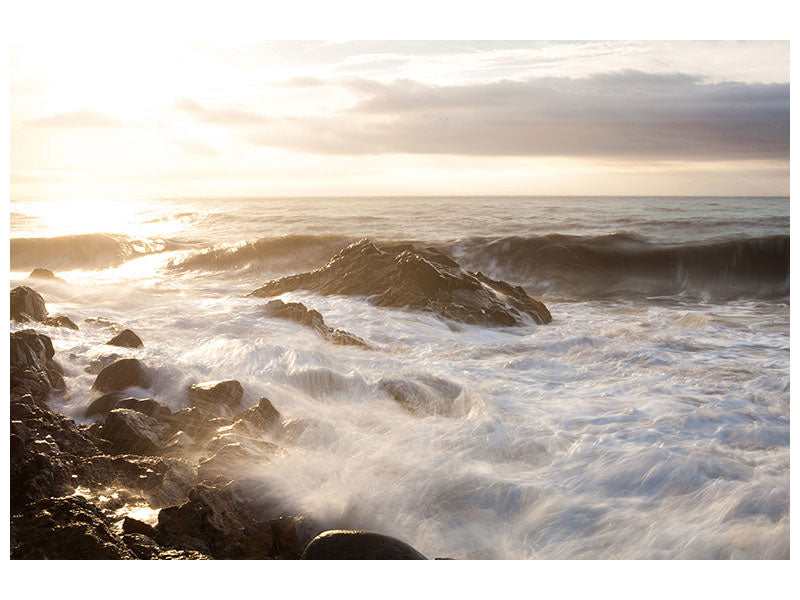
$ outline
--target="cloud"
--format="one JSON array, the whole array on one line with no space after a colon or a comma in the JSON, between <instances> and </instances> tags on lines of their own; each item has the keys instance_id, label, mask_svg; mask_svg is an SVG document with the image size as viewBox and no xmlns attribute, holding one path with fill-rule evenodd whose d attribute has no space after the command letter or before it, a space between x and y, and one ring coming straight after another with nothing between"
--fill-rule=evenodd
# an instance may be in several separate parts
<instances>
[{"instance_id":1,"label":"cloud","mask_svg":"<svg viewBox=\"0 0 800 600\"><path fill-rule=\"evenodd\" d=\"M270 122L270 119L259 114L238 109L211 109L203 106L194 101L185 98L177 101L175 105L178 109L183 111L189 114L199 121L210 124L239 126L238 125L264 124Z\"/></svg>"},{"instance_id":2,"label":"cloud","mask_svg":"<svg viewBox=\"0 0 800 600\"><path fill-rule=\"evenodd\" d=\"M114 128L123 127L124 123L120 120L100 112L84 109L80 109L75 111L59 113L49 116L31 120L27 122L30 125L38 127L93 128Z\"/></svg>"},{"instance_id":3,"label":"cloud","mask_svg":"<svg viewBox=\"0 0 800 600\"><path fill-rule=\"evenodd\" d=\"M215 155L219 154L215 148L206 142L195 140L172 140L172 145L178 148L187 154L194 155Z\"/></svg>"},{"instance_id":4,"label":"cloud","mask_svg":"<svg viewBox=\"0 0 800 600\"><path fill-rule=\"evenodd\" d=\"M348 79L343 84L360 98L350 109L330 113L271 119L245 111L208 109L186 100L184 108L202 121L228 125L249 125L244 135L250 143L321 154L380 154L409 153L490 156L552 156L707 160L730 159L789 159L789 84L709 83L684 73L658 75L629 70L583 78L554 77L447 86L404 80L384 83L363 79Z\"/></svg>"}]
</instances>

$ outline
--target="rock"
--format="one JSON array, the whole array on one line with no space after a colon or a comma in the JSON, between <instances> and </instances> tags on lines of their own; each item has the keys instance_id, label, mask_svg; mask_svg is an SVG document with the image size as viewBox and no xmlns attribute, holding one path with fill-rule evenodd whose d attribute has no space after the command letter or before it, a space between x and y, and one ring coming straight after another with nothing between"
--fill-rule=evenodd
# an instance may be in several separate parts
<instances>
[{"instance_id":1,"label":"rock","mask_svg":"<svg viewBox=\"0 0 800 600\"><path fill-rule=\"evenodd\" d=\"M84 319L84 322L93 325L99 326L105 328L109 328L115 331L119 331L124 328L120 324L110 320L104 317L98 317L94 318L88 318Z\"/></svg>"},{"instance_id":2,"label":"rock","mask_svg":"<svg viewBox=\"0 0 800 600\"><path fill-rule=\"evenodd\" d=\"M25 286L19 286L10 291L10 318L14 320L22 322L31 321L44 321L48 315L44 300L41 295L29 287Z\"/></svg>"},{"instance_id":3,"label":"rock","mask_svg":"<svg viewBox=\"0 0 800 600\"><path fill-rule=\"evenodd\" d=\"M102 429L102 436L111 442L111 452L115 454L128 454L155 455L160 453L164 444L163 438L167 430L167 426L153 418L131 409L117 408L109 412Z\"/></svg>"},{"instance_id":4,"label":"rock","mask_svg":"<svg viewBox=\"0 0 800 600\"><path fill-rule=\"evenodd\" d=\"M330 530L317 535L306 547L301 558L307 560L426 560L426 557L409 545L395 538L377 533L365 531L341 530Z\"/></svg>"},{"instance_id":5,"label":"rock","mask_svg":"<svg viewBox=\"0 0 800 600\"><path fill-rule=\"evenodd\" d=\"M405 377L383 378L378 382L378 387L385 392L395 401L413 415L418 416L438 415L443 416L463 416L467 408L458 404L457 400L462 392L461 386L441 378L427 376L420 377L415 380Z\"/></svg>"},{"instance_id":6,"label":"rock","mask_svg":"<svg viewBox=\"0 0 800 600\"><path fill-rule=\"evenodd\" d=\"M159 512L155 538L160 544L199 551L219 559L263 559L272 557L272 528L268 520L254 519L256 512L237 484L230 484L220 487L215 487L201 484L190 490L188 501L179 506L164 508Z\"/></svg>"},{"instance_id":7,"label":"rock","mask_svg":"<svg viewBox=\"0 0 800 600\"><path fill-rule=\"evenodd\" d=\"M267 315L271 317L291 320L312 329L323 338L335 344L359 346L368 349L372 349L364 340L346 331L329 327L325 322L321 314L315 310L309 310L304 304L295 302L285 303L280 300L271 300L264 308Z\"/></svg>"},{"instance_id":8,"label":"rock","mask_svg":"<svg viewBox=\"0 0 800 600\"><path fill-rule=\"evenodd\" d=\"M523 315L527 315L535 322L541 324L550 322L552 318L545 305L529 296L522 288L491 279L478 272L470 273L465 271L453 260L432 248L420 248L407 244L398 244L379 247L367 239L354 243L339 252L321 269L271 280L249 294L250 296L269 297L300 289L310 290L318 293L367 297L373 305L389 307L409 307L434 313L447 318L470 324L506 326L520 325L524 323Z\"/></svg>"},{"instance_id":9,"label":"rock","mask_svg":"<svg viewBox=\"0 0 800 600\"><path fill-rule=\"evenodd\" d=\"M211 381L192 385L188 391L189 405L216 417L230 418L238 412L241 406L241 400L243 396L243 387L237 380L223 380L221 381Z\"/></svg>"},{"instance_id":10,"label":"rock","mask_svg":"<svg viewBox=\"0 0 800 600\"><path fill-rule=\"evenodd\" d=\"M167 419L172 415L171 411L163 404L151 398L138 399L140 398L127 397L122 399L117 403L116 408L127 408L144 414L154 418L160 421Z\"/></svg>"},{"instance_id":11,"label":"rock","mask_svg":"<svg viewBox=\"0 0 800 600\"><path fill-rule=\"evenodd\" d=\"M278 446L269 442L251 439L227 443L224 437L216 448L212 448L216 451L211 457L201 460L197 469L199 481L213 481L220 477L230 480L236 479L249 474L269 461L279 450Z\"/></svg>"},{"instance_id":12,"label":"rock","mask_svg":"<svg viewBox=\"0 0 800 600\"><path fill-rule=\"evenodd\" d=\"M215 418L196 407L182 409L173 414L169 419L170 426L169 436L181 431L200 443L204 442L212 438L219 427L228 426L232 424L232 420Z\"/></svg>"},{"instance_id":13,"label":"rock","mask_svg":"<svg viewBox=\"0 0 800 600\"><path fill-rule=\"evenodd\" d=\"M11 333L10 342L10 386L12 398L19 397L29 394L36 403L44 403L52 390L63 390L65 387L60 366L53 360L54 350L50 338L31 329L27 329Z\"/></svg>"},{"instance_id":14,"label":"rock","mask_svg":"<svg viewBox=\"0 0 800 600\"><path fill-rule=\"evenodd\" d=\"M100 510L80 496L71 496L63 498L46 498L29 505L11 518L11 559L77 559L86 560L109 559L132 559L136 557L113 529L110 523Z\"/></svg>"},{"instance_id":15,"label":"rock","mask_svg":"<svg viewBox=\"0 0 800 600\"><path fill-rule=\"evenodd\" d=\"M282 419L281 415L267 398L262 397L257 405L240 414L232 426L232 431L249 435L259 435L267 432L279 426Z\"/></svg>"},{"instance_id":16,"label":"rock","mask_svg":"<svg viewBox=\"0 0 800 600\"><path fill-rule=\"evenodd\" d=\"M106 393L92 401L86 409L84 414L87 418L95 416L104 417L112 410L117 407L119 401L127 397L127 395L122 392L115 391Z\"/></svg>"},{"instance_id":17,"label":"rock","mask_svg":"<svg viewBox=\"0 0 800 600\"><path fill-rule=\"evenodd\" d=\"M138 348L143 346L142 340L132 331L129 329L125 329L106 343L108 345L113 345L123 347Z\"/></svg>"},{"instance_id":18,"label":"rock","mask_svg":"<svg viewBox=\"0 0 800 600\"><path fill-rule=\"evenodd\" d=\"M148 388L151 384L151 380L149 375L141 363L136 358L125 358L119 360L104 368L98 375L92 387L92 388L102 392L120 391L132 387Z\"/></svg>"},{"instance_id":19,"label":"rock","mask_svg":"<svg viewBox=\"0 0 800 600\"><path fill-rule=\"evenodd\" d=\"M58 327L69 328L73 330L79 330L78 326L68 317L63 315L61 316L53 317L49 317L43 320L43 324L49 326L54 327Z\"/></svg>"},{"instance_id":20,"label":"rock","mask_svg":"<svg viewBox=\"0 0 800 600\"><path fill-rule=\"evenodd\" d=\"M50 270L42 268L36 268L29 274L28 279L36 279L53 280L58 279L54 273Z\"/></svg>"},{"instance_id":21,"label":"rock","mask_svg":"<svg viewBox=\"0 0 800 600\"><path fill-rule=\"evenodd\" d=\"M126 534L141 534L153 538L155 535L155 529L151 526L143 522L133 518L125 516L122 523L122 531Z\"/></svg>"}]
</instances>

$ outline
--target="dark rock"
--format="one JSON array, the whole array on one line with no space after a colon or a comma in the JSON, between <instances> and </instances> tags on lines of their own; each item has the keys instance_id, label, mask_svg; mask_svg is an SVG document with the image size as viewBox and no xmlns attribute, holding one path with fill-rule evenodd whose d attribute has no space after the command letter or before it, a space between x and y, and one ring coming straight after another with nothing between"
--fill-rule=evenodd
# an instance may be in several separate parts
<instances>
[{"instance_id":1,"label":"dark rock","mask_svg":"<svg viewBox=\"0 0 800 600\"><path fill-rule=\"evenodd\" d=\"M241 400L243 396L243 387L237 380L224 380L222 381L211 381L192 385L188 391L189 405L216 417L229 418L236 414L241 409Z\"/></svg>"},{"instance_id":2,"label":"dark rock","mask_svg":"<svg viewBox=\"0 0 800 600\"><path fill-rule=\"evenodd\" d=\"M111 456L102 455L86 458L77 465L75 470L78 484L96 491L112 488L117 490L126 489L142 496L145 503L154 508L176 505L186 501L188 490L197 484L196 470L183 459L133 455Z\"/></svg>"},{"instance_id":3,"label":"dark rock","mask_svg":"<svg viewBox=\"0 0 800 600\"><path fill-rule=\"evenodd\" d=\"M321 314L315 310L309 310L304 304L295 302L285 303L280 300L271 300L264 308L267 315L271 317L291 320L312 329L323 338L335 344L359 346L368 349L372 349L364 340L346 331L329 327L325 322Z\"/></svg>"},{"instance_id":4,"label":"dark rock","mask_svg":"<svg viewBox=\"0 0 800 600\"><path fill-rule=\"evenodd\" d=\"M60 327L69 328L73 330L79 330L78 326L68 317L63 315L61 316L53 317L49 317L43 320L43 324L48 326L55 327Z\"/></svg>"},{"instance_id":5,"label":"dark rock","mask_svg":"<svg viewBox=\"0 0 800 600\"><path fill-rule=\"evenodd\" d=\"M147 415L161 421L169 418L172 414L168 407L157 401L151 398L138 399L140 398L127 397L122 399L117 403L116 408L127 408Z\"/></svg>"},{"instance_id":6,"label":"dark rock","mask_svg":"<svg viewBox=\"0 0 800 600\"><path fill-rule=\"evenodd\" d=\"M310 290L318 293L368 297L369 301L377 306L396 307L409 307L435 313L444 317L471 324L509 326L524 324L523 313L539 324L551 322L551 316L544 304L532 298L520 287L493 280L477 272L471 273L465 271L453 260L432 248L420 248L407 244L377 246L367 239L352 244L338 253L322 268L269 281L249 295L254 296L269 297L300 289Z\"/></svg>"},{"instance_id":7,"label":"dark rock","mask_svg":"<svg viewBox=\"0 0 800 600\"><path fill-rule=\"evenodd\" d=\"M137 519L126 516L122 523L122 531L126 534L142 534L151 538L155 537L155 529L151 526Z\"/></svg>"},{"instance_id":8,"label":"dark rock","mask_svg":"<svg viewBox=\"0 0 800 600\"><path fill-rule=\"evenodd\" d=\"M219 427L231 425L233 421L226 419L213 418L207 413L195 407L183 409L175 413L169 418L170 428L167 434L172 435L182 431L186 434L200 443L204 442L212 438Z\"/></svg>"},{"instance_id":9,"label":"dark rock","mask_svg":"<svg viewBox=\"0 0 800 600\"><path fill-rule=\"evenodd\" d=\"M42 268L36 268L29 274L28 279L36 279L53 280L58 279L54 273L50 270Z\"/></svg>"},{"instance_id":10,"label":"dark rock","mask_svg":"<svg viewBox=\"0 0 800 600\"><path fill-rule=\"evenodd\" d=\"M113 363L102 370L98 375L92 387L92 388L102 392L119 391L132 387L149 388L151 380L149 375L141 363L136 358L124 358Z\"/></svg>"},{"instance_id":11,"label":"dark rock","mask_svg":"<svg viewBox=\"0 0 800 600\"><path fill-rule=\"evenodd\" d=\"M271 558L273 545L272 528L268 520L257 519L252 516L257 512L236 484L229 484L222 487L199 485L189 491L189 500L180 506L164 508L159 512L155 540L163 545L199 551L217 558L236 559L258 559Z\"/></svg>"},{"instance_id":12,"label":"dark rock","mask_svg":"<svg viewBox=\"0 0 800 600\"><path fill-rule=\"evenodd\" d=\"M44 300L41 295L29 287L25 286L19 286L10 291L10 318L14 320L22 322L31 321L42 321L47 318L48 314Z\"/></svg>"},{"instance_id":13,"label":"dark rock","mask_svg":"<svg viewBox=\"0 0 800 600\"><path fill-rule=\"evenodd\" d=\"M111 442L111 452L115 454L130 454L153 455L161 453L164 443L163 438L167 430L167 426L153 418L134 410L118 408L109 412L102 429L102 436Z\"/></svg>"},{"instance_id":14,"label":"dark rock","mask_svg":"<svg viewBox=\"0 0 800 600\"><path fill-rule=\"evenodd\" d=\"M54 350L50 338L31 329L27 329L11 333L10 342L10 386L12 399L28 394L32 396L33 400L39 403L45 402L51 390L63 390L65 387L60 366L53 360Z\"/></svg>"},{"instance_id":15,"label":"dark rock","mask_svg":"<svg viewBox=\"0 0 800 600\"><path fill-rule=\"evenodd\" d=\"M109 392L97 398L89 404L84 414L87 418L95 416L104 417L112 410L117 407L118 402L123 399L127 398L127 395L122 392L114 391L116 392Z\"/></svg>"},{"instance_id":16,"label":"dark rock","mask_svg":"<svg viewBox=\"0 0 800 600\"><path fill-rule=\"evenodd\" d=\"M306 547L301 558L308 560L425 560L427 558L409 545L395 538L377 533L365 531L339 530L330 530L322 533L315 537Z\"/></svg>"},{"instance_id":17,"label":"dark rock","mask_svg":"<svg viewBox=\"0 0 800 600\"><path fill-rule=\"evenodd\" d=\"M108 559L132 559L136 556L113 530L110 523L100 510L79 495L62 498L46 498L29 505L11 518L11 559L78 559L85 560Z\"/></svg>"},{"instance_id":18,"label":"dark rock","mask_svg":"<svg viewBox=\"0 0 800 600\"><path fill-rule=\"evenodd\" d=\"M113 345L123 347L138 348L143 346L143 342L134 332L129 329L125 329L106 343L108 345Z\"/></svg>"}]
</instances>

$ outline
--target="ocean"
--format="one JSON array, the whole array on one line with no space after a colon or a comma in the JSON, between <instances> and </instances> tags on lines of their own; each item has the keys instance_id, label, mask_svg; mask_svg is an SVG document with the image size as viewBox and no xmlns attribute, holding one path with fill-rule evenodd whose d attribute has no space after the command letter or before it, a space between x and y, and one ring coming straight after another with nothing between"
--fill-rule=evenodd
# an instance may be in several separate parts
<instances>
[{"instance_id":1,"label":"ocean","mask_svg":"<svg viewBox=\"0 0 800 600\"><path fill-rule=\"evenodd\" d=\"M403 539L427 556L466 559L604 559L789 558L789 198L665 197L377 197L147 200L133 201L12 201L10 211L10 286L29 285L43 295L51 315L67 314L81 330L36 325L51 338L69 390L54 408L83 424L95 376L84 370L109 352L107 330L84 320L102 317L134 330L144 341L143 349L114 349L114 353L138 358L154 372L153 386L140 395L160 400L174 411L186 406L186 388L193 382L232 378L242 382L248 406L267 396L284 419L300 424L292 442L281 441L282 453L245 475L260 481L277 502L334 527L374 530ZM319 311L328 325L356 334L373 349L336 345L297 323L264 315L265 298L246 296L269 279L319 268L342 248L365 237L378 244L401 241L438 249L464 268L520 286L550 309L552 323L493 328L450 321L429 312L376 306L365 298L294 291L279 296ZM422 410L412 414L386 392L387 380L411 387ZM51 269L59 279L26 279L34 268Z\"/></svg>"}]
</instances>

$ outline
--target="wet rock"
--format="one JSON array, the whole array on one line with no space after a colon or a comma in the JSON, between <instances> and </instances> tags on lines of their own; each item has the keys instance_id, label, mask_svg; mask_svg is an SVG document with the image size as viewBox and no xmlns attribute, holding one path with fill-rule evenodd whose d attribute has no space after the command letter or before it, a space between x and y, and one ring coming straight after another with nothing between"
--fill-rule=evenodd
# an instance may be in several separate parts
<instances>
[{"instance_id":1,"label":"wet rock","mask_svg":"<svg viewBox=\"0 0 800 600\"><path fill-rule=\"evenodd\" d=\"M153 538L155 534L155 529L151 526L137 519L126 516L123 520L122 525L122 530L124 534L142 534L151 538Z\"/></svg>"},{"instance_id":2,"label":"wet rock","mask_svg":"<svg viewBox=\"0 0 800 600\"><path fill-rule=\"evenodd\" d=\"M232 431L252 436L262 434L279 427L282 420L281 415L273 406L269 399L262 397L257 405L252 407L239 415L232 426Z\"/></svg>"},{"instance_id":3,"label":"wet rock","mask_svg":"<svg viewBox=\"0 0 800 600\"><path fill-rule=\"evenodd\" d=\"M378 383L378 387L414 416L428 416L432 415L449 416L463 416L467 411L468 407L458 403L458 399L462 392L462 388L456 384L440 378L427 376L418 378L414 380L406 377L391 377L381 379Z\"/></svg>"},{"instance_id":4,"label":"wet rock","mask_svg":"<svg viewBox=\"0 0 800 600\"><path fill-rule=\"evenodd\" d=\"M538 324L551 322L551 316L544 304L532 298L520 287L493 280L477 272L473 273L466 272L453 260L433 248L420 248L407 244L377 246L367 239L352 244L338 253L323 267L314 271L284 277L270 281L250 294L252 296L269 297L300 289L329 294L367 297L373 305L391 307L409 307L430 312L461 322L482 325L510 326L523 324L525 314Z\"/></svg>"},{"instance_id":5,"label":"wet rock","mask_svg":"<svg viewBox=\"0 0 800 600\"><path fill-rule=\"evenodd\" d=\"M93 417L100 417L104 418L110 411L117 407L118 402L123 399L127 398L126 393L116 391L106 393L92 401L86 409L84 414L86 418Z\"/></svg>"},{"instance_id":6,"label":"wet rock","mask_svg":"<svg viewBox=\"0 0 800 600\"><path fill-rule=\"evenodd\" d=\"M68 317L63 315L61 316L53 317L49 317L43 320L43 324L48 326L55 327L59 327L68 328L74 330L79 330L78 326Z\"/></svg>"},{"instance_id":7,"label":"wet rock","mask_svg":"<svg viewBox=\"0 0 800 600\"><path fill-rule=\"evenodd\" d=\"M11 518L11 559L78 559L85 560L108 559L134 559L135 555L114 531L110 523L100 510L79 495L62 498L46 498L29 505Z\"/></svg>"},{"instance_id":8,"label":"wet rock","mask_svg":"<svg viewBox=\"0 0 800 600\"><path fill-rule=\"evenodd\" d=\"M117 403L116 408L127 408L147 415L161 421L169 418L172 414L168 407L157 401L151 398L140 399L140 398L127 397L122 399Z\"/></svg>"},{"instance_id":9,"label":"wet rock","mask_svg":"<svg viewBox=\"0 0 800 600\"><path fill-rule=\"evenodd\" d=\"M202 481L213 481L220 477L231 480L244 476L256 471L269 461L280 449L274 444L261 440L238 438L239 442L226 439L224 436L212 441L211 451L215 453L211 457L201 460L197 467L198 479ZM220 443L214 445L215 440Z\"/></svg>"},{"instance_id":10,"label":"wet rock","mask_svg":"<svg viewBox=\"0 0 800 600\"><path fill-rule=\"evenodd\" d=\"M195 384L191 386L188 393L189 405L198 409L210 415L223 418L231 418L240 410L243 393L242 385L237 380L224 380L220 381L212 381Z\"/></svg>"},{"instance_id":11,"label":"wet rock","mask_svg":"<svg viewBox=\"0 0 800 600\"><path fill-rule=\"evenodd\" d=\"M142 364L136 358L126 358L118 360L105 368L98 374L92 388L102 392L120 391L132 387L147 388L151 385L151 380L149 375Z\"/></svg>"},{"instance_id":12,"label":"wet rock","mask_svg":"<svg viewBox=\"0 0 800 600\"><path fill-rule=\"evenodd\" d=\"M264 312L271 317L291 320L310 328L323 338L335 344L359 346L368 349L372 349L364 340L346 331L329 327L325 322L321 314L315 310L310 310L301 303L295 302L285 303L280 300L271 300L264 308Z\"/></svg>"},{"instance_id":13,"label":"wet rock","mask_svg":"<svg viewBox=\"0 0 800 600\"><path fill-rule=\"evenodd\" d=\"M217 558L236 559L263 559L272 557L273 539L272 528L268 520L255 519L252 515L257 512L236 483L218 487L201 484L190 490L188 501L179 506L164 508L159 512L155 540L163 545L199 551Z\"/></svg>"},{"instance_id":14,"label":"wet rock","mask_svg":"<svg viewBox=\"0 0 800 600\"><path fill-rule=\"evenodd\" d=\"M322 533L315 537L306 547L301 558L308 560L426 560L426 557L409 545L396 538L373 532L348 530L330 530Z\"/></svg>"},{"instance_id":15,"label":"wet rock","mask_svg":"<svg viewBox=\"0 0 800 600\"><path fill-rule=\"evenodd\" d=\"M48 315L44 300L41 295L31 288L26 286L19 286L10 291L10 318L19 322L36 321L44 321Z\"/></svg>"},{"instance_id":16,"label":"wet rock","mask_svg":"<svg viewBox=\"0 0 800 600\"><path fill-rule=\"evenodd\" d=\"M143 346L143 342L134 332L129 329L125 329L106 343L108 345L113 345L123 347L138 348Z\"/></svg>"},{"instance_id":17,"label":"wet rock","mask_svg":"<svg viewBox=\"0 0 800 600\"><path fill-rule=\"evenodd\" d=\"M186 500L188 491L197 483L196 470L183 459L133 455L111 456L101 455L87 458L80 462L75 469L78 484L99 493L109 488L117 491L126 490L142 496L144 501L151 507L156 508L181 504Z\"/></svg>"},{"instance_id":18,"label":"wet rock","mask_svg":"<svg viewBox=\"0 0 800 600\"><path fill-rule=\"evenodd\" d=\"M94 318L86 318L84 322L91 325L100 327L113 329L115 331L119 331L123 329L122 325L118 323L104 317L98 317Z\"/></svg>"},{"instance_id":19,"label":"wet rock","mask_svg":"<svg viewBox=\"0 0 800 600\"><path fill-rule=\"evenodd\" d=\"M36 268L28 275L28 279L33 279L54 280L58 279L54 273L50 270L42 268Z\"/></svg>"},{"instance_id":20,"label":"wet rock","mask_svg":"<svg viewBox=\"0 0 800 600\"><path fill-rule=\"evenodd\" d=\"M168 420L170 427L168 434L173 435L179 431L183 432L200 443L203 443L213 437L219 427L228 426L234 423L229 419L225 419L213 417L196 407L182 409L171 415Z\"/></svg>"},{"instance_id":21,"label":"wet rock","mask_svg":"<svg viewBox=\"0 0 800 600\"><path fill-rule=\"evenodd\" d=\"M63 390L65 387L60 366L53 360L54 350L50 338L31 329L27 329L10 333L10 386L12 399L27 394L31 395L34 401L41 403L45 402L49 393L53 390Z\"/></svg>"},{"instance_id":22,"label":"wet rock","mask_svg":"<svg viewBox=\"0 0 800 600\"><path fill-rule=\"evenodd\" d=\"M111 452L115 454L130 454L153 455L161 453L164 443L163 438L167 431L167 426L156 419L131 409L117 408L108 413L102 429L102 436L111 442Z\"/></svg>"}]
</instances>

